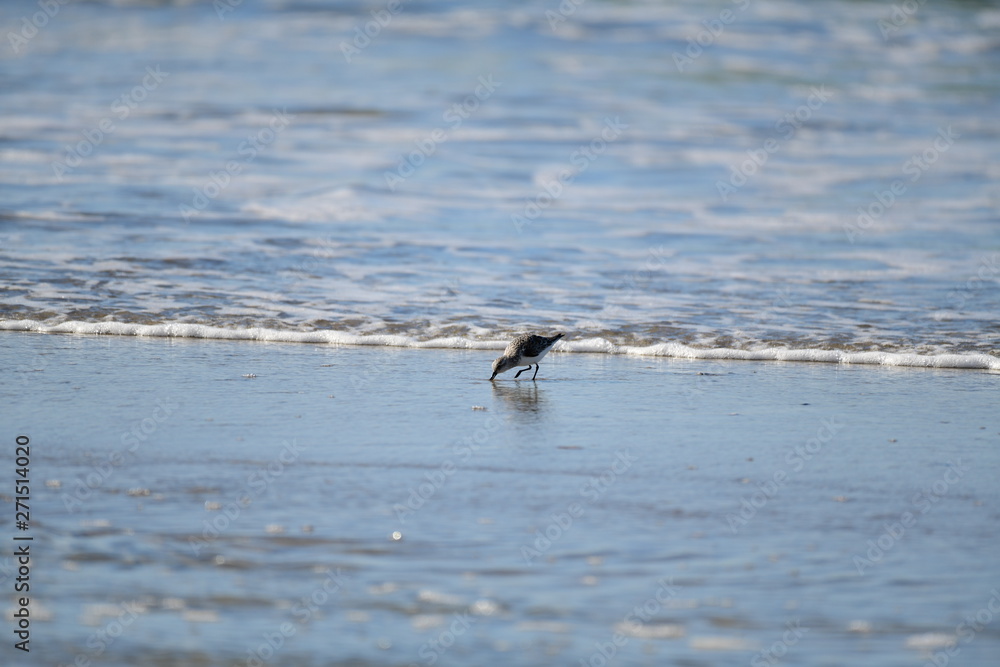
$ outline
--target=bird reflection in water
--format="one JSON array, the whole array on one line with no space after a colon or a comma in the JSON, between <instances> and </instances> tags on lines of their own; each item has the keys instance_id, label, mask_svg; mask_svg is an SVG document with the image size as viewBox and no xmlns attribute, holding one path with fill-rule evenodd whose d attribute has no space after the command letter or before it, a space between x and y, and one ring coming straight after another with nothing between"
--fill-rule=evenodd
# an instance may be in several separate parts
<instances>
[{"instance_id":1,"label":"bird reflection in water","mask_svg":"<svg viewBox=\"0 0 1000 667\"><path fill-rule=\"evenodd\" d=\"M506 384L492 383L493 395L502 400L504 406L510 409L515 413L539 413L544 407L546 403L545 392L536 382L526 383Z\"/></svg>"}]
</instances>

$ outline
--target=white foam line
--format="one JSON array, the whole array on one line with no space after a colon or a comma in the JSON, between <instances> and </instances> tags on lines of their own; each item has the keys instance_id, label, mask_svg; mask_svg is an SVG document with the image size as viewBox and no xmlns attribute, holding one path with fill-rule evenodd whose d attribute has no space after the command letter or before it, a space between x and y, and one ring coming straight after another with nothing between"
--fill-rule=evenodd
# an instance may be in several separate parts
<instances>
[{"instance_id":1,"label":"white foam line","mask_svg":"<svg viewBox=\"0 0 1000 667\"><path fill-rule=\"evenodd\" d=\"M403 335L379 334L355 334L338 331L319 331L311 332L287 331L256 327L244 329L231 329L206 325L177 323L152 325L111 322L82 322L72 321L50 326L31 320L2 320L0 324L0 330L61 334L113 335L128 336L234 340L250 340L264 342L288 342L299 343L378 346L424 348L472 349L503 349L507 343L494 341L476 341L458 337L446 337L422 341Z\"/></svg>"},{"instance_id":2,"label":"white foam line","mask_svg":"<svg viewBox=\"0 0 1000 667\"><path fill-rule=\"evenodd\" d=\"M984 354L950 354L924 355L913 353L871 352L850 352L837 350L770 348L755 350L743 350L728 348L694 348L678 343L661 343L643 347L616 346L602 339L593 339L599 341L593 351L640 356L656 356L693 359L717 359L759 361L796 361L885 366L1000 370L1000 357ZM589 346L590 341L579 341L580 347ZM592 351L585 348L578 351Z\"/></svg>"},{"instance_id":3,"label":"white foam line","mask_svg":"<svg viewBox=\"0 0 1000 667\"><path fill-rule=\"evenodd\" d=\"M421 341L406 335L380 334L359 334L337 331L300 332L261 328L233 329L197 324L176 323L151 325L113 322L67 322L51 326L32 320L2 320L0 330L61 334L75 334L234 340L390 347L491 350L504 348L508 341L483 341L454 336ZM772 348L745 350L729 348L697 348L674 342L659 343L647 346L621 346L600 337L558 342L554 352L596 353L633 356L649 356L691 359L764 361L793 361L907 367L972 369L1000 371L1000 357L987 354L948 354L926 355L911 353L877 352L852 352L836 350Z\"/></svg>"}]
</instances>

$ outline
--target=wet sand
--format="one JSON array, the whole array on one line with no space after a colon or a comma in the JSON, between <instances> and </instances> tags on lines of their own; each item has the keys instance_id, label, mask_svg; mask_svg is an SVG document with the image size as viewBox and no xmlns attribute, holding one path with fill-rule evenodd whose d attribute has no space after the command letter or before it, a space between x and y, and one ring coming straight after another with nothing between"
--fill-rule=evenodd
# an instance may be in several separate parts
<instances>
[{"instance_id":1,"label":"wet sand","mask_svg":"<svg viewBox=\"0 0 1000 667\"><path fill-rule=\"evenodd\" d=\"M995 559L1000 431L995 372L821 364L661 359L552 353L543 361L537 381L487 380L495 352L7 333L0 335L6 479L14 478L16 436L31 442L30 527L16 531L11 491L7 491L0 587L14 612L13 535L32 536L30 655L16 650L11 632L0 652L4 664L419 665L443 664L600 665L836 664L911 665L946 659L953 664L989 666L1000 651L1000 567Z\"/></svg>"}]
</instances>

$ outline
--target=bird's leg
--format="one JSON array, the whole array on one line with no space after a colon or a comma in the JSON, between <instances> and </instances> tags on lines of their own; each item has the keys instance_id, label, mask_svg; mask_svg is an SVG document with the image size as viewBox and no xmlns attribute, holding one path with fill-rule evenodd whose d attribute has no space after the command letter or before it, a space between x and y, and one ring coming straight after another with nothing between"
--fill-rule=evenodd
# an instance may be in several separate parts
<instances>
[{"instance_id":1,"label":"bird's leg","mask_svg":"<svg viewBox=\"0 0 1000 667\"><path fill-rule=\"evenodd\" d=\"M537 376L538 368L539 370L539 366L536 362L535 366L535 370L534 374L532 378L533 382L535 380L535 376Z\"/></svg>"},{"instance_id":2,"label":"bird's leg","mask_svg":"<svg viewBox=\"0 0 1000 667\"><path fill-rule=\"evenodd\" d=\"M520 370L515 376L515 379L517 379L519 375L527 370L529 370L531 369L531 365L530 365L525 368Z\"/></svg>"}]
</instances>

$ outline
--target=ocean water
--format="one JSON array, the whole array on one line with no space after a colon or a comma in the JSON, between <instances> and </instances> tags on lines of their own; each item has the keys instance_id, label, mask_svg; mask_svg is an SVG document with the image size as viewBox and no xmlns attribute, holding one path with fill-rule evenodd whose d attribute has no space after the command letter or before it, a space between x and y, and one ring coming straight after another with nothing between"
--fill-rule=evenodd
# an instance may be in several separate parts
<instances>
[{"instance_id":1,"label":"ocean water","mask_svg":"<svg viewBox=\"0 0 1000 667\"><path fill-rule=\"evenodd\" d=\"M781 359L999 369L1000 303L1000 124L1000 8L989 2L916 3L750 0L707 2L353 2L219 0L210 2L99 2L55 4L45 13L32 1L0 6L0 329L473 348L495 346L522 330L564 331L560 350L691 357Z\"/></svg>"},{"instance_id":2,"label":"ocean water","mask_svg":"<svg viewBox=\"0 0 1000 667\"><path fill-rule=\"evenodd\" d=\"M237 0L157 2L0 2L0 438L31 440L32 654L0 644L2 665L590 665L994 665L1000 652L996 376L1000 368L1000 9L995 2L537 0L521 2ZM486 382L495 349L523 330L566 333L535 382ZM12 612L13 550L5 536L0 554L4 612ZM9 501L0 526L15 533Z\"/></svg>"}]
</instances>

